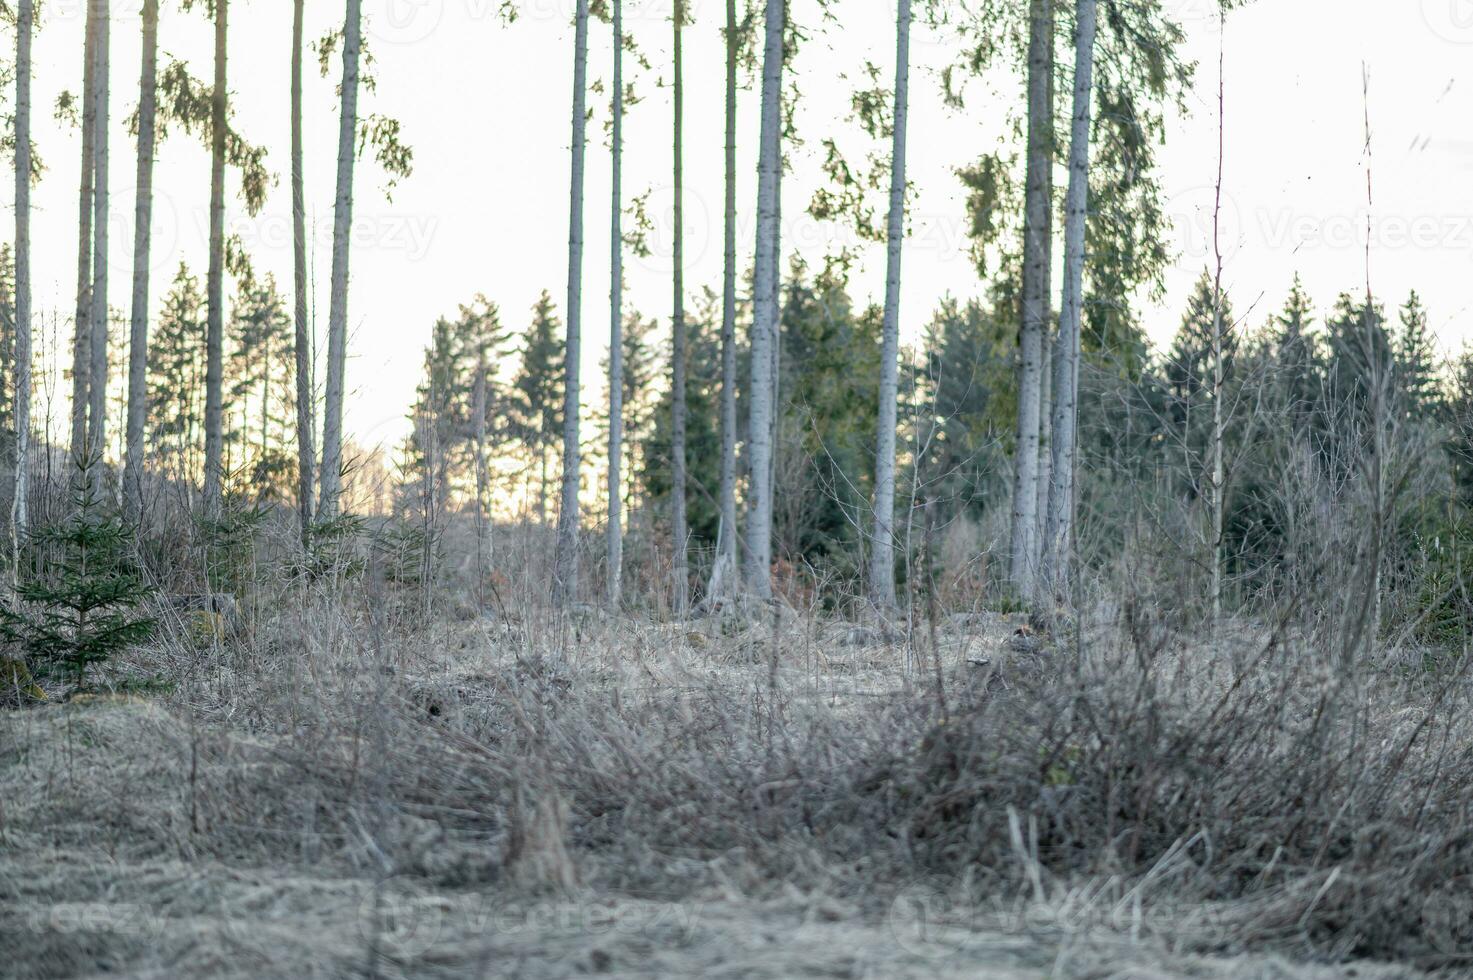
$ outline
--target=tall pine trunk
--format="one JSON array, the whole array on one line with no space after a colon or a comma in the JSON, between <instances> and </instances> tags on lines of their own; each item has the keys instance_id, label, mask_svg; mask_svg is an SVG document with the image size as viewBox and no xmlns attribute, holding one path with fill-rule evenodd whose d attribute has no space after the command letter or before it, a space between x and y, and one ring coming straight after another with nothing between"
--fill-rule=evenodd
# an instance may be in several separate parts
<instances>
[{"instance_id":1,"label":"tall pine trunk","mask_svg":"<svg viewBox=\"0 0 1473 980\"><path fill-rule=\"evenodd\" d=\"M142 56L139 91L133 279L130 325L128 387L126 417L124 493L129 513L136 518L142 512L142 485L145 462L144 432L147 408L147 380L149 273L151 243L152 189L155 143L158 0L144 0L142 12Z\"/></svg>"},{"instance_id":2,"label":"tall pine trunk","mask_svg":"<svg viewBox=\"0 0 1473 980\"><path fill-rule=\"evenodd\" d=\"M298 512L303 548L308 547L313 516L313 492L315 453L313 419L313 362L308 314L308 298L303 157L302 82L304 0L294 0L291 66L291 181L293 236L294 307L294 356L296 403L296 430L298 453Z\"/></svg>"},{"instance_id":3,"label":"tall pine trunk","mask_svg":"<svg viewBox=\"0 0 1473 980\"><path fill-rule=\"evenodd\" d=\"M223 458L223 369L224 181L226 128L228 0L216 0L215 11L214 81L211 111L211 183L209 213L209 254L206 295L207 302L204 501L206 513L215 513L220 505Z\"/></svg>"},{"instance_id":4,"label":"tall pine trunk","mask_svg":"<svg viewBox=\"0 0 1473 980\"><path fill-rule=\"evenodd\" d=\"M580 460L579 427L580 392L579 388L581 305L581 274L583 243L582 221L586 118L585 108L586 94L588 0L578 0L575 30L571 157L565 375L561 495L555 555L554 598L559 605L577 602Z\"/></svg>"},{"instance_id":5,"label":"tall pine trunk","mask_svg":"<svg viewBox=\"0 0 1473 980\"><path fill-rule=\"evenodd\" d=\"M678 616L687 613L689 596L687 504L686 441L687 416L686 395L686 334L683 299L683 161L682 157L683 101L682 31L685 14L683 0L676 0L673 13L673 235L672 390L672 549L673 609Z\"/></svg>"},{"instance_id":6,"label":"tall pine trunk","mask_svg":"<svg viewBox=\"0 0 1473 980\"><path fill-rule=\"evenodd\" d=\"M1069 156L1069 176L1065 205L1065 268L1059 327L1053 356L1053 413L1051 437L1051 479L1041 572L1056 601L1063 599L1069 582L1074 511L1074 477L1076 462L1076 429L1088 190L1089 145L1092 114L1093 49L1096 31L1096 0L1077 0L1075 71Z\"/></svg>"},{"instance_id":7,"label":"tall pine trunk","mask_svg":"<svg viewBox=\"0 0 1473 980\"><path fill-rule=\"evenodd\" d=\"M93 194L95 171L95 127L96 111L94 86L97 50L97 5L89 2L86 23L86 32L81 145L81 173L79 187L77 286L72 368L71 436L70 450L75 462L87 457L87 414L89 403L89 380L91 357L91 338L90 333L92 284Z\"/></svg>"},{"instance_id":8,"label":"tall pine trunk","mask_svg":"<svg viewBox=\"0 0 1473 980\"><path fill-rule=\"evenodd\" d=\"M30 217L31 151L30 128L31 86L31 53L34 24L34 0L17 0L15 139L15 304L16 325L14 385L15 463L15 481L11 516L12 554L18 563L19 538L28 525L30 422L30 395L32 379L30 248Z\"/></svg>"},{"instance_id":9,"label":"tall pine trunk","mask_svg":"<svg viewBox=\"0 0 1473 980\"><path fill-rule=\"evenodd\" d=\"M766 0L758 173L757 218L754 285L754 318L750 342L749 469L746 577L748 593L760 598L770 598L773 513L772 476L775 409L776 345L778 340L777 251L781 125L780 103L784 53L784 0Z\"/></svg>"},{"instance_id":10,"label":"tall pine trunk","mask_svg":"<svg viewBox=\"0 0 1473 980\"><path fill-rule=\"evenodd\" d=\"M328 356L319 514L328 520L338 514L341 483L347 328L347 309L352 205L352 187L357 127L357 101L360 65L361 35L361 0L348 0L344 28L343 63L330 290Z\"/></svg>"},{"instance_id":11,"label":"tall pine trunk","mask_svg":"<svg viewBox=\"0 0 1473 980\"><path fill-rule=\"evenodd\" d=\"M484 349L478 348L472 399L472 408L474 415L472 432L473 440L476 495L475 505L477 574L476 589L478 609L485 607L485 586L490 554L490 530L486 510L487 491L489 482L486 447L487 438L486 425L488 392L487 367Z\"/></svg>"},{"instance_id":12,"label":"tall pine trunk","mask_svg":"<svg viewBox=\"0 0 1473 980\"><path fill-rule=\"evenodd\" d=\"M1225 472L1224 448L1226 423L1223 400L1226 372L1224 344L1225 332L1231 325L1224 322L1222 278L1224 263L1220 235L1224 165L1225 101L1225 7L1219 7L1219 45L1217 101L1218 115L1218 154L1212 226L1214 260L1212 357L1213 363L1212 392L1213 405L1212 426L1212 465L1211 484L1212 530L1211 579L1212 629L1216 629L1222 614ZM1369 274L1367 288L1367 311L1370 309ZM1378 603L1380 594L1378 588L1374 594Z\"/></svg>"},{"instance_id":13,"label":"tall pine trunk","mask_svg":"<svg viewBox=\"0 0 1473 980\"><path fill-rule=\"evenodd\" d=\"M607 583L609 608L616 611L620 607L622 580L622 513L621 480L623 444L623 377L624 369L622 343L622 134L623 112L622 49L623 43L622 0L612 0L613 44L613 86L611 152L612 189L611 198L611 266L610 293L609 428L607 490Z\"/></svg>"},{"instance_id":14,"label":"tall pine trunk","mask_svg":"<svg viewBox=\"0 0 1473 980\"><path fill-rule=\"evenodd\" d=\"M94 168L93 273L90 322L88 451L91 458L101 460L106 447L106 431L109 327L108 286L109 178L110 18L108 3L98 3L96 71Z\"/></svg>"},{"instance_id":15,"label":"tall pine trunk","mask_svg":"<svg viewBox=\"0 0 1473 980\"><path fill-rule=\"evenodd\" d=\"M723 298L721 336L722 382L720 406L721 447L718 542L709 591L711 599L721 599L734 587L737 571L736 468L736 350L735 329L736 307L736 119L737 62L740 48L735 0L726 0L726 52L723 243Z\"/></svg>"},{"instance_id":16,"label":"tall pine trunk","mask_svg":"<svg viewBox=\"0 0 1473 980\"><path fill-rule=\"evenodd\" d=\"M1052 0L1031 0L1027 87L1028 101L1027 153L1018 400L1009 574L1014 590L1025 598L1032 595L1036 574L1040 456L1040 431L1042 423L1044 350L1050 304L1052 181L1052 119L1053 21Z\"/></svg>"},{"instance_id":17,"label":"tall pine trunk","mask_svg":"<svg viewBox=\"0 0 1473 980\"><path fill-rule=\"evenodd\" d=\"M1042 340L1042 366L1040 382L1040 438L1038 454L1039 465L1035 491L1035 507L1036 521L1032 536L1033 550L1030 559L1035 570L1041 566L1041 557L1048 511L1048 496L1052 480L1052 453L1050 433L1052 422L1052 384L1053 378L1054 330L1046 330ZM1034 571L1035 586L1038 575Z\"/></svg>"},{"instance_id":18,"label":"tall pine trunk","mask_svg":"<svg viewBox=\"0 0 1473 980\"><path fill-rule=\"evenodd\" d=\"M870 600L876 607L887 611L895 607L895 577L893 556L898 355L898 325L906 178L906 130L908 110L908 71L911 0L897 0L896 57L889 210L887 224L887 256L877 428L877 450L873 518L873 538L869 575Z\"/></svg>"}]
</instances>

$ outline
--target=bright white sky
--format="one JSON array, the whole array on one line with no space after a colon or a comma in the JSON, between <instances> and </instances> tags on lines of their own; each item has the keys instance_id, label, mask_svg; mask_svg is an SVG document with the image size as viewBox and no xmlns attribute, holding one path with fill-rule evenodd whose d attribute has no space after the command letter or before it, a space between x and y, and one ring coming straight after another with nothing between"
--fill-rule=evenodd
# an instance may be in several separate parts
<instances>
[{"instance_id":1,"label":"bright white sky","mask_svg":"<svg viewBox=\"0 0 1473 980\"><path fill-rule=\"evenodd\" d=\"M1278 306L1298 270L1321 309L1364 282L1365 176L1362 148L1362 63L1370 65L1375 197L1371 262L1375 292L1397 304L1413 286L1423 294L1445 347L1457 350L1468 336L1473 230L1473 0L1261 0L1230 16L1227 35L1226 277L1238 310L1257 324ZM565 286L572 0L529 0L514 24L502 24L494 0L363 0L379 88L362 99L362 110L398 116L415 151L415 174L386 201L373 164L358 168L350 308L349 431L364 445L398 442L432 322L481 291L500 305L504 322L519 329L543 287L562 305ZM1002 101L1022 98L1021 85L972 90L965 115L941 107L937 71L954 49L917 23L913 44L910 178L917 189L905 257L902 330L913 336L946 292L963 298L980 292L963 237L963 196L952 172L1003 138ZM805 99L799 126L806 140L785 183L783 245L818 260L839 233L802 214L817 181L821 138L838 132L858 147L846 106L866 58L891 72L893 6L879 0L837 0L837 27L819 28L816 0L794 0L796 17L815 27L794 68ZM229 83L242 133L270 147L269 165L281 178L260 217L248 219L237 197L230 200L230 228L248 244L257 265L290 286L290 201L287 180L290 5L282 0L234 0ZM37 312L65 323L74 295L77 138L49 117L55 96L80 84L83 0L50 0L35 52L36 139L49 171L33 197ZM1174 121L1162 156L1168 203L1182 253L1163 305L1147 309L1147 326L1158 341L1174 330L1187 290L1207 259L1216 128L1216 0L1166 0L1186 25L1201 68L1192 116ZM724 2L693 0L686 45L686 282L691 291L720 282ZM177 134L160 151L154 224L154 309L181 258L203 274L207 227L208 161L198 145ZM131 274L134 149L121 124L137 97L140 0L114 0L111 302L126 312ZM590 400L603 397L597 363L608 337L608 157L603 138L605 97L592 95L584 274L584 371ZM325 330L335 147L334 78L307 78L307 195L315 237L316 316ZM645 100L626 115L625 200L648 188L657 223L668 217L669 91L636 77ZM669 316L670 233L662 222L653 257L626 257L630 302L647 315ZM208 79L211 32L203 17L166 2L160 45ZM740 103L740 249L751 253L757 96L749 88ZM626 25L659 68L669 50L668 0L627 0ZM852 286L859 301L877 298L883 289L882 256L873 248ZM308 0L308 38L320 36L342 12L342 0ZM597 22L591 28L590 78L608 78L610 30Z\"/></svg>"}]
</instances>

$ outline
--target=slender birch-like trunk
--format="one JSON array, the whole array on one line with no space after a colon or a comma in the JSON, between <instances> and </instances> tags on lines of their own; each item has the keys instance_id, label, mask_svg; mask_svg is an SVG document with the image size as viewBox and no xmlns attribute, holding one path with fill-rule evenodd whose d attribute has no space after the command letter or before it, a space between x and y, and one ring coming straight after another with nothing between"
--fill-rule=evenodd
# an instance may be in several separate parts
<instances>
[{"instance_id":1,"label":"slender birch-like trunk","mask_svg":"<svg viewBox=\"0 0 1473 980\"><path fill-rule=\"evenodd\" d=\"M611 251L610 308L609 413L607 493L607 583L609 608L616 611L620 606L622 579L622 507L621 484L623 441L623 378L624 368L622 343L622 136L623 114L622 49L623 43L622 0L612 0L613 52L613 85L611 151L612 186L611 201Z\"/></svg>"},{"instance_id":2,"label":"slender birch-like trunk","mask_svg":"<svg viewBox=\"0 0 1473 980\"><path fill-rule=\"evenodd\" d=\"M1077 0L1075 71L1069 161L1069 176L1065 206L1065 269L1059 328L1055 343L1051 443L1051 478L1042 566L1043 575L1056 600L1063 600L1068 584L1074 511L1074 474L1076 462L1076 431L1085 239L1088 202L1089 143L1092 114L1093 51L1096 31L1096 0Z\"/></svg>"},{"instance_id":3,"label":"slender birch-like trunk","mask_svg":"<svg viewBox=\"0 0 1473 980\"><path fill-rule=\"evenodd\" d=\"M585 154L588 0L578 0L575 29L570 194L563 449L561 495L555 555L554 599L561 606L577 602L580 460L579 429L580 392L579 381L581 306L581 274L583 243L582 211Z\"/></svg>"},{"instance_id":4,"label":"slender birch-like trunk","mask_svg":"<svg viewBox=\"0 0 1473 980\"><path fill-rule=\"evenodd\" d=\"M682 31L685 12L682 0L676 0L672 17L673 27L673 301L672 324L672 552L673 610L677 616L687 613L689 600L686 449L687 409L686 402L686 332L683 301L683 90Z\"/></svg>"},{"instance_id":5,"label":"slender birch-like trunk","mask_svg":"<svg viewBox=\"0 0 1473 980\"><path fill-rule=\"evenodd\" d=\"M1043 350L1049 307L1051 267L1052 108L1053 32L1052 0L1031 0L1027 87L1028 97L1027 160L1018 401L1009 575L1016 593L1026 597L1033 593L1036 570L1035 566L1042 395Z\"/></svg>"},{"instance_id":6,"label":"slender birch-like trunk","mask_svg":"<svg viewBox=\"0 0 1473 980\"><path fill-rule=\"evenodd\" d=\"M228 0L216 0L215 11L214 87L212 91L211 130L212 159L209 216L209 257L206 294L207 312L206 357L205 451L203 496L206 512L212 514L219 511L223 460L223 376L224 182L226 131Z\"/></svg>"},{"instance_id":7,"label":"slender birch-like trunk","mask_svg":"<svg viewBox=\"0 0 1473 980\"><path fill-rule=\"evenodd\" d=\"M296 401L296 429L298 453L298 510L301 537L304 549L310 545L310 532L313 516L313 493L315 454L313 419L314 415L313 356L308 315L308 298L303 155L302 82L304 0L294 0L291 66L291 181L293 236L294 304L294 354Z\"/></svg>"},{"instance_id":8,"label":"slender birch-like trunk","mask_svg":"<svg viewBox=\"0 0 1473 980\"><path fill-rule=\"evenodd\" d=\"M1048 498L1052 477L1052 453L1050 433L1052 422L1052 390L1054 342L1053 330L1045 331L1041 346L1042 368L1040 379L1040 435L1038 457L1039 466L1035 490L1035 525L1032 537L1033 550L1031 560L1036 571L1041 565L1041 556L1048 510Z\"/></svg>"},{"instance_id":9,"label":"slender birch-like trunk","mask_svg":"<svg viewBox=\"0 0 1473 980\"><path fill-rule=\"evenodd\" d=\"M147 408L147 376L149 285L152 207L153 202L152 185L155 148L157 95L156 91L158 0L144 0L142 11L142 57L139 88L133 275L130 322L128 385L126 417L124 491L128 511L135 519L142 513L142 487L145 458L144 436Z\"/></svg>"},{"instance_id":10,"label":"slender birch-like trunk","mask_svg":"<svg viewBox=\"0 0 1473 980\"><path fill-rule=\"evenodd\" d=\"M109 321L108 288L109 188L110 15L107 2L98 3L96 70L93 83L96 87L95 104L93 270L90 323L88 435L88 451L91 458L101 460L106 447Z\"/></svg>"},{"instance_id":11,"label":"slender birch-like trunk","mask_svg":"<svg viewBox=\"0 0 1473 980\"><path fill-rule=\"evenodd\" d=\"M773 514L772 487L775 361L778 336L777 251L781 125L780 102L784 53L784 0L766 0L758 173L758 192L754 287L754 318L750 345L751 355L749 423L749 473L746 573L747 590L754 596L765 599L771 596L771 567Z\"/></svg>"},{"instance_id":12,"label":"slender birch-like trunk","mask_svg":"<svg viewBox=\"0 0 1473 980\"><path fill-rule=\"evenodd\" d=\"M95 79L97 47L97 5L89 2L86 23L85 63L82 93L81 174L79 188L78 251L77 289L72 371L71 437L70 450L74 461L86 460L87 452L87 415L89 404L89 379L91 358L92 266L93 183L95 175Z\"/></svg>"},{"instance_id":13,"label":"slender birch-like trunk","mask_svg":"<svg viewBox=\"0 0 1473 980\"><path fill-rule=\"evenodd\" d=\"M887 256L877 428L877 449L873 515L873 536L869 575L869 599L877 608L888 612L896 606L893 538L894 534L895 460L897 412L898 327L906 177L906 130L908 111L908 73L911 0L897 0L896 59L889 210L887 224Z\"/></svg>"},{"instance_id":14,"label":"slender birch-like trunk","mask_svg":"<svg viewBox=\"0 0 1473 980\"><path fill-rule=\"evenodd\" d=\"M721 451L718 542L709 591L711 598L722 598L733 588L737 572L736 465L736 355L735 328L736 306L736 94L739 41L735 0L726 0L726 51L723 242L723 299L721 337L722 383L720 407Z\"/></svg>"},{"instance_id":15,"label":"slender birch-like trunk","mask_svg":"<svg viewBox=\"0 0 1473 980\"><path fill-rule=\"evenodd\" d=\"M14 385L16 442L15 451L15 482L11 513L11 533L12 553L17 563L13 571L18 571L19 539L28 526L30 419L30 397L32 381L32 344L30 246L30 191L32 166L30 131L32 38L34 27L34 0L17 0L17 19L15 135L15 300L16 325Z\"/></svg>"},{"instance_id":16,"label":"slender birch-like trunk","mask_svg":"<svg viewBox=\"0 0 1473 980\"><path fill-rule=\"evenodd\" d=\"M357 102L360 67L361 33L361 0L347 0L344 33L343 63L330 290L328 356L319 509L322 518L330 519L338 515L341 484L343 424L347 335L347 309L351 226L353 201L352 190L357 128Z\"/></svg>"},{"instance_id":17,"label":"slender birch-like trunk","mask_svg":"<svg viewBox=\"0 0 1473 980\"><path fill-rule=\"evenodd\" d=\"M1222 609L1222 585L1225 471L1224 466L1224 428L1223 397L1225 378L1223 302L1222 284L1223 258L1220 241L1220 226L1224 160L1224 120L1225 96L1223 32L1219 31L1219 81L1217 95L1219 120L1217 171L1214 192L1213 231L1213 250L1214 254L1212 355L1213 361L1212 396L1213 405L1212 428L1211 518L1212 523L1210 591L1213 629L1220 620ZM1220 27L1225 29L1225 11L1220 10Z\"/></svg>"},{"instance_id":18,"label":"slender birch-like trunk","mask_svg":"<svg viewBox=\"0 0 1473 980\"><path fill-rule=\"evenodd\" d=\"M488 392L487 367L484 349L478 349L472 398L473 422L473 437L476 496L475 508L477 573L476 592L479 607L485 608L484 591L490 551L489 523L486 512L487 491L489 482L486 454L486 424Z\"/></svg>"},{"instance_id":19,"label":"slender birch-like trunk","mask_svg":"<svg viewBox=\"0 0 1473 980\"><path fill-rule=\"evenodd\" d=\"M1032 549L1030 558L1035 588L1037 582L1046 527L1048 494L1051 486L1052 468L1050 431L1052 423L1052 364L1055 333L1051 300L1046 300L1044 321L1040 346L1042 365L1040 373L1038 471L1036 481L1035 523L1031 536ZM1049 28L1049 65L1046 104L1048 108L1048 205L1046 215L1044 262L1041 281L1046 284L1045 296L1052 293L1053 243L1053 168L1055 152L1055 75L1054 44L1056 39L1057 9L1051 6Z\"/></svg>"}]
</instances>

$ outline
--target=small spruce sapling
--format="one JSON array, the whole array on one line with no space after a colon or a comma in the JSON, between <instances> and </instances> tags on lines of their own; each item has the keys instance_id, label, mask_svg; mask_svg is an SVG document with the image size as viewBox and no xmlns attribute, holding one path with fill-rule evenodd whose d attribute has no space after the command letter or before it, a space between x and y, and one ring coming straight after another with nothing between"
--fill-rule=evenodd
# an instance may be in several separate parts
<instances>
[{"instance_id":1,"label":"small spruce sapling","mask_svg":"<svg viewBox=\"0 0 1473 980\"><path fill-rule=\"evenodd\" d=\"M0 637L20 645L34 662L65 670L79 687L83 686L88 665L105 662L117 653L152 636L155 621L138 613L152 591L139 576L129 554L130 531L118 517L106 511L87 462L79 462L70 515L61 521L32 528L25 542L32 554L31 575L17 584L16 597L0 606Z\"/></svg>"}]
</instances>

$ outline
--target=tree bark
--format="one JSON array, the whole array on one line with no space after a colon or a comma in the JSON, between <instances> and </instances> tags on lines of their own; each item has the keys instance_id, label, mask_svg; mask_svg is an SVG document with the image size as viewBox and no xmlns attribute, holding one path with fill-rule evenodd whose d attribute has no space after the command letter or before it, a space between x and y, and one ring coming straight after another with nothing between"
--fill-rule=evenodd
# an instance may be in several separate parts
<instances>
[{"instance_id":1,"label":"tree bark","mask_svg":"<svg viewBox=\"0 0 1473 980\"><path fill-rule=\"evenodd\" d=\"M580 461L579 428L579 375L581 311L581 273L583 242L582 212L585 151L588 0L578 0L576 16L573 89L568 269L562 483L555 556L554 597L558 605L569 605L577 601Z\"/></svg>"},{"instance_id":2,"label":"tree bark","mask_svg":"<svg viewBox=\"0 0 1473 980\"><path fill-rule=\"evenodd\" d=\"M15 301L16 325L14 384L16 444L15 449L15 482L11 514L12 554L18 566L18 549L20 537L28 526L30 422L30 395L32 380L30 244L30 193L32 165L30 131L32 38L34 27L34 0L17 0L15 147Z\"/></svg>"},{"instance_id":3,"label":"tree bark","mask_svg":"<svg viewBox=\"0 0 1473 980\"><path fill-rule=\"evenodd\" d=\"M896 57L889 212L887 223L887 256L877 428L877 448L873 519L873 536L869 574L870 600L878 608L889 612L896 604L893 542L898 363L898 325L906 178L906 131L908 111L908 73L911 0L897 0Z\"/></svg>"},{"instance_id":4,"label":"tree bark","mask_svg":"<svg viewBox=\"0 0 1473 980\"><path fill-rule=\"evenodd\" d=\"M774 390L777 334L777 246L781 128L780 103L784 52L784 0L766 0L763 78L762 82L754 288L754 316L750 347L751 353L749 427L749 478L746 571L746 585L750 594L763 599L771 597L773 424L775 416Z\"/></svg>"},{"instance_id":5,"label":"tree bark","mask_svg":"<svg viewBox=\"0 0 1473 980\"><path fill-rule=\"evenodd\" d=\"M1222 615L1222 589L1225 473L1224 466L1224 434L1225 423L1223 400L1225 380L1223 295L1222 286L1223 258L1220 235L1224 158L1224 112L1225 104L1224 53L1225 9L1219 8L1219 72L1217 96L1218 107L1218 154L1213 213L1213 250L1214 254L1212 352L1213 367L1212 388L1212 435L1211 512L1212 526L1210 583L1212 627L1215 631Z\"/></svg>"},{"instance_id":6,"label":"tree bark","mask_svg":"<svg viewBox=\"0 0 1473 980\"><path fill-rule=\"evenodd\" d=\"M1035 561L1038 520L1037 511L1044 351L1051 279L1052 123L1053 17L1052 0L1031 0L1028 63L1028 131L1018 406L1009 576L1017 593L1026 597L1032 595L1036 573Z\"/></svg>"},{"instance_id":7,"label":"tree bark","mask_svg":"<svg viewBox=\"0 0 1473 980\"><path fill-rule=\"evenodd\" d=\"M95 175L95 126L96 110L94 85L97 49L97 4L88 3L84 64L83 97L79 199L77 297L75 318L72 371L71 436L70 450L75 462L85 461L87 454L87 414L89 403L89 380L91 357L90 323L91 319L93 213L93 183Z\"/></svg>"},{"instance_id":8,"label":"tree bark","mask_svg":"<svg viewBox=\"0 0 1473 980\"><path fill-rule=\"evenodd\" d=\"M490 538L486 509L487 491L489 480L486 457L487 380L487 368L484 349L480 348L478 339L476 371L472 395L474 460L476 491L476 502L475 506L477 571L476 592L479 608L485 608L485 584L489 558Z\"/></svg>"},{"instance_id":9,"label":"tree bark","mask_svg":"<svg viewBox=\"0 0 1473 980\"><path fill-rule=\"evenodd\" d=\"M94 168L93 275L90 323L88 438L89 456L101 461L106 448L106 428L108 372L109 313L108 300L109 177L110 19L108 3L98 3L96 71L94 82L96 88Z\"/></svg>"},{"instance_id":10,"label":"tree bark","mask_svg":"<svg viewBox=\"0 0 1473 980\"><path fill-rule=\"evenodd\" d=\"M206 391L205 420L204 502L206 513L217 513L220 504L223 457L223 389L224 178L226 130L228 0L216 0L215 13L214 84L212 92L211 125L212 160L209 223L209 260L207 276Z\"/></svg>"},{"instance_id":11,"label":"tree bark","mask_svg":"<svg viewBox=\"0 0 1473 980\"><path fill-rule=\"evenodd\" d=\"M686 489L687 484L686 461L686 335L683 300L683 175L682 142L683 123L682 32L684 13L682 0L676 0L672 17L673 27L673 182L674 190L673 223L672 402L672 550L673 610L677 616L688 612L689 590Z\"/></svg>"},{"instance_id":12,"label":"tree bark","mask_svg":"<svg viewBox=\"0 0 1473 980\"><path fill-rule=\"evenodd\" d=\"M708 593L712 599L726 598L723 593L731 591L737 571L736 466L736 350L735 333L736 297L736 95L739 42L735 0L726 0L726 52L723 253L723 299L721 337L722 383L720 407L721 455L717 552Z\"/></svg>"},{"instance_id":13,"label":"tree bark","mask_svg":"<svg viewBox=\"0 0 1473 980\"><path fill-rule=\"evenodd\" d=\"M147 410L147 372L150 252L151 248L152 190L156 129L156 89L158 0L144 0L142 11L142 60L140 73L138 123L132 301L131 306L128 387L126 418L124 491L128 512L136 519L142 514L142 485L145 462L144 434Z\"/></svg>"},{"instance_id":14,"label":"tree bark","mask_svg":"<svg viewBox=\"0 0 1473 980\"><path fill-rule=\"evenodd\" d=\"M347 309L351 226L353 201L352 188L357 126L357 100L359 80L361 40L361 0L348 0L345 17L339 137L338 145L329 314L329 343L319 513L326 520L338 515L340 501L347 334Z\"/></svg>"},{"instance_id":15,"label":"tree bark","mask_svg":"<svg viewBox=\"0 0 1473 980\"><path fill-rule=\"evenodd\" d=\"M308 314L302 107L302 77L304 0L294 0L291 66L291 179L293 238L294 302L294 356L296 399L296 428L298 452L298 512L303 549L309 546L312 520L315 453L313 420L314 414L313 355Z\"/></svg>"},{"instance_id":16,"label":"tree bark","mask_svg":"<svg viewBox=\"0 0 1473 980\"><path fill-rule=\"evenodd\" d=\"M622 17L622 0L612 0L613 42L613 86L611 152L612 183L611 206L610 352L609 371L609 428L607 490L607 584L609 608L617 611L621 601L622 571L622 507L621 484L623 441L623 378L624 368L622 343L622 142L623 104L622 57L623 34Z\"/></svg>"},{"instance_id":17,"label":"tree bark","mask_svg":"<svg viewBox=\"0 0 1473 980\"><path fill-rule=\"evenodd\" d=\"M1076 462L1076 428L1088 191L1088 177L1094 40L1096 31L1096 0L1077 0L1076 45L1068 183L1066 194L1065 270L1059 329L1055 340L1051 446L1051 480L1041 572L1056 601L1063 601L1069 582L1074 512L1074 474Z\"/></svg>"},{"instance_id":18,"label":"tree bark","mask_svg":"<svg viewBox=\"0 0 1473 980\"><path fill-rule=\"evenodd\" d=\"M1052 394L1053 362L1055 339L1053 330L1046 330L1041 343L1042 367L1040 374L1040 434L1038 452L1038 471L1035 490L1035 526L1031 536L1033 548L1031 559L1034 570L1041 567L1041 557L1048 511L1048 497L1052 480L1052 447L1050 433L1052 422ZM1038 575L1034 573L1035 585Z\"/></svg>"}]
</instances>

